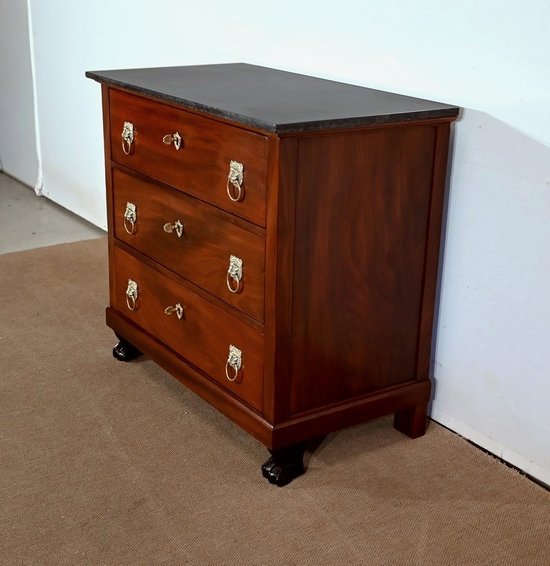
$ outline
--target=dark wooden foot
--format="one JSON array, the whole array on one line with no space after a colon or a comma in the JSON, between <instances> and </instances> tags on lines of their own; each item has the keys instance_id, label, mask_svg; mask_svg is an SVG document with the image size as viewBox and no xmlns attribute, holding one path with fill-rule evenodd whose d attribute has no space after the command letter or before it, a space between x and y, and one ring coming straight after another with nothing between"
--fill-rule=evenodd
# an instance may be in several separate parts
<instances>
[{"instance_id":1,"label":"dark wooden foot","mask_svg":"<svg viewBox=\"0 0 550 566\"><path fill-rule=\"evenodd\" d=\"M113 348L113 355L117 360L122 361L129 362L144 354L140 351L122 337L118 335L116 335L119 340L118 344Z\"/></svg>"},{"instance_id":2,"label":"dark wooden foot","mask_svg":"<svg viewBox=\"0 0 550 566\"><path fill-rule=\"evenodd\" d=\"M400 432L412 438L417 438L425 434L427 422L426 404L420 405L404 409L395 413L394 418L394 428Z\"/></svg>"},{"instance_id":3,"label":"dark wooden foot","mask_svg":"<svg viewBox=\"0 0 550 566\"><path fill-rule=\"evenodd\" d=\"M284 449L271 452L271 456L262 466L262 473L264 478L268 479L269 482L280 487L287 485L295 478L305 473L305 469L303 463L303 458L306 447L305 445L296 445Z\"/></svg>"}]
</instances>

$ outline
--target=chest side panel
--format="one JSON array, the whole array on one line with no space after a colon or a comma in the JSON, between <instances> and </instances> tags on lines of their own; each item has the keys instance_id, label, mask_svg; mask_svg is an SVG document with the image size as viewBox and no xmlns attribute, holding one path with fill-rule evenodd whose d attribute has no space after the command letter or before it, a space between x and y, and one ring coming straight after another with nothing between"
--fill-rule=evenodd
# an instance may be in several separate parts
<instances>
[{"instance_id":1,"label":"chest side panel","mask_svg":"<svg viewBox=\"0 0 550 566\"><path fill-rule=\"evenodd\" d=\"M306 138L299 140L294 250L290 403L291 415L363 395L415 379L428 218L432 188L435 128L431 126L408 126Z\"/></svg>"}]
</instances>

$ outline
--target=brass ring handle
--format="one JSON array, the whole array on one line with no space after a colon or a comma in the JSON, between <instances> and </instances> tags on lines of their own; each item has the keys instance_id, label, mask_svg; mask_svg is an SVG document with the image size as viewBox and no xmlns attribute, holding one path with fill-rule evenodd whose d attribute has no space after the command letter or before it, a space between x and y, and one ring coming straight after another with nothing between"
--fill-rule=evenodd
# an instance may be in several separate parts
<instances>
[{"instance_id":1,"label":"brass ring handle","mask_svg":"<svg viewBox=\"0 0 550 566\"><path fill-rule=\"evenodd\" d=\"M124 227L126 232L132 236L135 232L135 226L137 219L137 208L135 204L130 202L127 202L125 211L124 216Z\"/></svg>"},{"instance_id":2,"label":"brass ring handle","mask_svg":"<svg viewBox=\"0 0 550 566\"><path fill-rule=\"evenodd\" d=\"M230 185L230 183L229 178L226 185L226 190L229 197L231 201L236 202L237 202L241 201L243 192L242 189L241 185L237 184L232 184L232 185L236 190L236 194L234 194L234 190L233 189Z\"/></svg>"},{"instance_id":3,"label":"brass ring handle","mask_svg":"<svg viewBox=\"0 0 550 566\"><path fill-rule=\"evenodd\" d=\"M236 380L238 376L238 370L234 367L229 364L229 362L226 362L225 370L225 374L227 379L232 382L236 381ZM231 370L227 369L230 367L232 368L233 376L230 376L229 374Z\"/></svg>"},{"instance_id":4,"label":"brass ring handle","mask_svg":"<svg viewBox=\"0 0 550 566\"><path fill-rule=\"evenodd\" d=\"M126 292L126 303L129 310L135 311L137 302L138 294L138 283L128 278L128 284Z\"/></svg>"},{"instance_id":5,"label":"brass ring handle","mask_svg":"<svg viewBox=\"0 0 550 566\"><path fill-rule=\"evenodd\" d=\"M241 350L230 344L228 358L225 365L225 374L227 379L232 382L236 381L237 378L242 365L242 354Z\"/></svg>"},{"instance_id":6,"label":"brass ring handle","mask_svg":"<svg viewBox=\"0 0 550 566\"><path fill-rule=\"evenodd\" d=\"M241 201L244 195L243 183L244 177L244 168L243 164L232 160L230 163L229 172L226 184L226 191L231 201L236 202Z\"/></svg>"},{"instance_id":7,"label":"brass ring handle","mask_svg":"<svg viewBox=\"0 0 550 566\"><path fill-rule=\"evenodd\" d=\"M132 143L128 140L127 139L123 139L122 142L122 147L124 154L129 155L130 155L131 151L131 147Z\"/></svg>"},{"instance_id":8,"label":"brass ring handle","mask_svg":"<svg viewBox=\"0 0 550 566\"><path fill-rule=\"evenodd\" d=\"M179 219L174 223L173 224L169 222L165 224L164 224L163 228L164 232L168 233L172 233L174 230L176 233L178 238L181 238L183 234L184 228L184 226Z\"/></svg>"},{"instance_id":9,"label":"brass ring handle","mask_svg":"<svg viewBox=\"0 0 550 566\"><path fill-rule=\"evenodd\" d=\"M125 230L129 235L133 235L135 232L135 224L134 220L130 219L129 219L125 217L124 220L124 226ZM129 229L128 225L129 226L131 227Z\"/></svg>"},{"instance_id":10,"label":"brass ring handle","mask_svg":"<svg viewBox=\"0 0 550 566\"><path fill-rule=\"evenodd\" d=\"M231 277L229 273L229 271L226 275L226 283L228 288L230 292L235 294L239 292L240 288L240 280L236 278Z\"/></svg>"},{"instance_id":11,"label":"brass ring handle","mask_svg":"<svg viewBox=\"0 0 550 566\"><path fill-rule=\"evenodd\" d=\"M173 315L171 314L176 313L177 318L181 320L183 316L184 310L181 304L179 302L175 304L177 305L166 307L164 312L168 315Z\"/></svg>"},{"instance_id":12,"label":"brass ring handle","mask_svg":"<svg viewBox=\"0 0 550 566\"><path fill-rule=\"evenodd\" d=\"M163 136L163 140L162 140L164 144L169 145L173 144L176 150L180 150L182 142L182 138L179 132L176 131L175 133L171 134L167 134Z\"/></svg>"},{"instance_id":13,"label":"brass ring handle","mask_svg":"<svg viewBox=\"0 0 550 566\"><path fill-rule=\"evenodd\" d=\"M121 136L122 149L125 155L130 155L132 149L132 145L134 141L134 127L133 123L125 121L123 127Z\"/></svg>"},{"instance_id":14,"label":"brass ring handle","mask_svg":"<svg viewBox=\"0 0 550 566\"><path fill-rule=\"evenodd\" d=\"M230 257L229 266L228 270L226 274L226 281L227 287L231 293L238 293L241 289L241 282L243 275L243 260L235 256L231 255Z\"/></svg>"}]
</instances>

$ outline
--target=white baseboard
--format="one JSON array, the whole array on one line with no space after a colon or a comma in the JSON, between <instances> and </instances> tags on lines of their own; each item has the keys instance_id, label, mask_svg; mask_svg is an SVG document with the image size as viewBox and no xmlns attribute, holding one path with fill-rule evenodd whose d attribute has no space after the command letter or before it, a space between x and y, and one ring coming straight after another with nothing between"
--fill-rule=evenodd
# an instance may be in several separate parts
<instances>
[{"instance_id":1,"label":"white baseboard","mask_svg":"<svg viewBox=\"0 0 550 566\"><path fill-rule=\"evenodd\" d=\"M455 419L439 412L432 407L432 412L430 418L476 444L491 453L521 470L546 485L550 487L550 470L543 467L529 460L523 456L511 450L493 439Z\"/></svg>"}]
</instances>

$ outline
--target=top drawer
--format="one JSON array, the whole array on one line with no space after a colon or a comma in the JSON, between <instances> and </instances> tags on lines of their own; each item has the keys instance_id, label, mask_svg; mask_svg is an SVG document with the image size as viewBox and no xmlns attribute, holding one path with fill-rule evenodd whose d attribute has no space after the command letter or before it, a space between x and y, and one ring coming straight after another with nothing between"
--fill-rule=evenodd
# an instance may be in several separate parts
<instances>
[{"instance_id":1,"label":"top drawer","mask_svg":"<svg viewBox=\"0 0 550 566\"><path fill-rule=\"evenodd\" d=\"M110 89L110 132L111 154L113 160L257 224L265 227L267 160L267 139L263 136L154 101L120 91ZM239 179L238 165L233 167L235 184L228 180L232 161L242 165L242 175ZM122 140L126 122L130 124L126 129L126 141ZM177 136L181 137L181 142L177 143Z\"/></svg>"}]
</instances>

